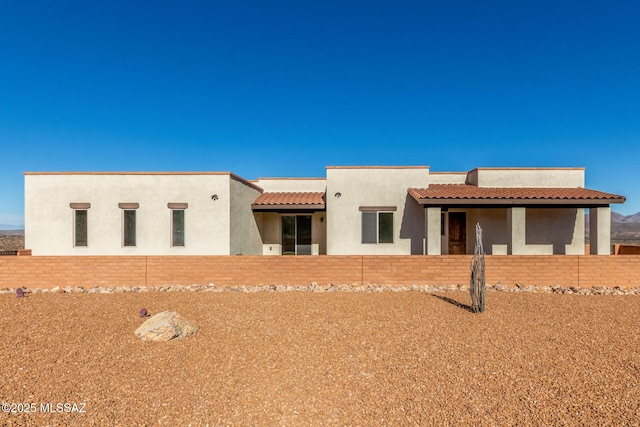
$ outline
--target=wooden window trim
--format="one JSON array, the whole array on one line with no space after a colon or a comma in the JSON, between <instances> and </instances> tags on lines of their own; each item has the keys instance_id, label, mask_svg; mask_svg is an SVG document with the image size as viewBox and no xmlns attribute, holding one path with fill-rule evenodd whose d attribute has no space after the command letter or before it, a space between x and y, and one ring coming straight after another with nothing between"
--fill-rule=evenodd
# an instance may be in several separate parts
<instances>
[{"instance_id":1,"label":"wooden window trim","mask_svg":"<svg viewBox=\"0 0 640 427\"><path fill-rule=\"evenodd\" d=\"M69 205L71 209L86 210L92 207L90 203L70 203Z\"/></svg>"},{"instance_id":2,"label":"wooden window trim","mask_svg":"<svg viewBox=\"0 0 640 427\"><path fill-rule=\"evenodd\" d=\"M188 203L168 203L167 206L170 209L182 210L188 208Z\"/></svg>"},{"instance_id":3,"label":"wooden window trim","mask_svg":"<svg viewBox=\"0 0 640 427\"><path fill-rule=\"evenodd\" d=\"M122 209L130 210L139 208L139 203L118 203L118 207Z\"/></svg>"},{"instance_id":4,"label":"wooden window trim","mask_svg":"<svg viewBox=\"0 0 640 427\"><path fill-rule=\"evenodd\" d=\"M360 205L359 210L363 212L372 211L393 212L397 211L397 207L395 206L361 206Z\"/></svg>"}]
</instances>

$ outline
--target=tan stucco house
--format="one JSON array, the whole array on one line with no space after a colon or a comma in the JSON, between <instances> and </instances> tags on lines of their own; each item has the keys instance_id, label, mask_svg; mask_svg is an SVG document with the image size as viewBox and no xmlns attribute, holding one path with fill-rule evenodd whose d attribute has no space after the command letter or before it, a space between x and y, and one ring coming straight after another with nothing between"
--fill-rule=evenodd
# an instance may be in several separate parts
<instances>
[{"instance_id":1,"label":"tan stucco house","mask_svg":"<svg viewBox=\"0 0 640 427\"><path fill-rule=\"evenodd\" d=\"M469 231L477 222L483 227L484 245L488 253L498 255L585 254L585 208L590 212L591 254L610 254L610 204L625 202L625 197L584 188L585 168L478 168L468 172L431 172L428 166L380 167L327 167L325 178L265 178L249 181L229 172L167 172L25 173L25 245L35 255L350 255L470 254L473 250L475 235Z\"/></svg>"}]
</instances>

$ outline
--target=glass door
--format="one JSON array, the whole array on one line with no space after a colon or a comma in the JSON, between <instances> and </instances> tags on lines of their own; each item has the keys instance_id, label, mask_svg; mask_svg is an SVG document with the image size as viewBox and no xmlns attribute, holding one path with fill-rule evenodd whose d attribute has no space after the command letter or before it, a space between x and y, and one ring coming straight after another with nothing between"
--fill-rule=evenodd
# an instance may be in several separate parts
<instances>
[{"instance_id":1,"label":"glass door","mask_svg":"<svg viewBox=\"0 0 640 427\"><path fill-rule=\"evenodd\" d=\"M312 217L309 215L302 216L296 216L296 255L312 255L311 246L312 242L311 233Z\"/></svg>"},{"instance_id":2,"label":"glass door","mask_svg":"<svg viewBox=\"0 0 640 427\"><path fill-rule=\"evenodd\" d=\"M311 215L283 215L281 221L281 233L282 255L311 255L312 239L311 233L312 223L312 219Z\"/></svg>"}]
</instances>

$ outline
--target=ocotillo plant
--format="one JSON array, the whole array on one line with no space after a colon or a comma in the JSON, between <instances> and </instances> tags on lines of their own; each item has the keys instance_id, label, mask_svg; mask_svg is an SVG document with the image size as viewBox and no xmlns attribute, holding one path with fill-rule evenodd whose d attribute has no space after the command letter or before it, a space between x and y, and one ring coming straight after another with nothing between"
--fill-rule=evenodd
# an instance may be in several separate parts
<instances>
[{"instance_id":1,"label":"ocotillo plant","mask_svg":"<svg viewBox=\"0 0 640 427\"><path fill-rule=\"evenodd\" d=\"M471 278L470 289L472 305L472 312L481 313L485 311L486 290L485 273L485 254L482 241L482 230L479 224L476 224L476 242L471 269Z\"/></svg>"}]
</instances>

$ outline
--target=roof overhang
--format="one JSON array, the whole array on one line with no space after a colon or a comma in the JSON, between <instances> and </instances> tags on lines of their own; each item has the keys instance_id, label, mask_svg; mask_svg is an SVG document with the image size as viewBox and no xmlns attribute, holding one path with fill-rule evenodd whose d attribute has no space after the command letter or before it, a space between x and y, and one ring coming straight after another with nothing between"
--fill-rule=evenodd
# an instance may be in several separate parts
<instances>
[{"instance_id":1,"label":"roof overhang","mask_svg":"<svg viewBox=\"0 0 640 427\"><path fill-rule=\"evenodd\" d=\"M540 208L547 207L560 208L564 207L571 208L583 208L606 207L613 203L621 203L619 202L611 202L601 201L589 203L582 201L550 200L499 200L452 200L444 199L442 200L437 200L419 201L418 203L424 207L451 207L462 208L466 207L473 208L497 208L520 207L533 207Z\"/></svg>"},{"instance_id":2,"label":"roof overhang","mask_svg":"<svg viewBox=\"0 0 640 427\"><path fill-rule=\"evenodd\" d=\"M252 203L252 208L254 211L273 212L279 212L283 211L290 212L309 212L322 211L326 209L325 196L323 192L266 192L259 195Z\"/></svg>"},{"instance_id":3,"label":"roof overhang","mask_svg":"<svg viewBox=\"0 0 640 427\"><path fill-rule=\"evenodd\" d=\"M558 207L601 207L625 202L626 197L583 188L532 188L512 187L492 188L482 187L466 184L433 184L426 188L412 188L408 190L410 196L418 203L425 206L458 207L507 207L511 206Z\"/></svg>"},{"instance_id":4,"label":"roof overhang","mask_svg":"<svg viewBox=\"0 0 640 427\"><path fill-rule=\"evenodd\" d=\"M252 209L255 211L269 211L273 212L288 211L321 211L325 210L325 205L314 205L304 204L296 205L290 204L292 205L273 204L275 205L252 205Z\"/></svg>"}]
</instances>

